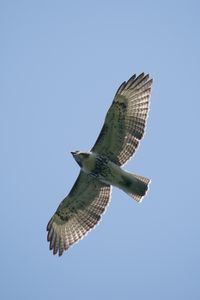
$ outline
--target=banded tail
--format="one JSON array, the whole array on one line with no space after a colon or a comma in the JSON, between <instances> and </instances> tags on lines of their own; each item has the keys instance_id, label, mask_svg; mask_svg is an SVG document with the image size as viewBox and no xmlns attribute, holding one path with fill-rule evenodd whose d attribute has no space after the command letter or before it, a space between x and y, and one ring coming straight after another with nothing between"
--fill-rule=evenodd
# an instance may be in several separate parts
<instances>
[{"instance_id":1,"label":"banded tail","mask_svg":"<svg viewBox=\"0 0 200 300\"><path fill-rule=\"evenodd\" d=\"M141 202L143 197L144 197L148 190L148 186L150 182L150 179L144 177L131 173L124 171L122 175L122 181L119 187L130 196L136 200L137 202Z\"/></svg>"}]
</instances>

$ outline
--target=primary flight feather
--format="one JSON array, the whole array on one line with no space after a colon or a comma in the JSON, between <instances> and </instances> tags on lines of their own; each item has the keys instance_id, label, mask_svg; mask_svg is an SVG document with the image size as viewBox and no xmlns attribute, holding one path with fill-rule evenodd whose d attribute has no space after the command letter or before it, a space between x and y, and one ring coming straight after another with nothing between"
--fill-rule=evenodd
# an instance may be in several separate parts
<instances>
[{"instance_id":1,"label":"primary flight feather","mask_svg":"<svg viewBox=\"0 0 200 300\"><path fill-rule=\"evenodd\" d=\"M93 148L88 152L74 151L72 155L79 165L81 169L78 177L68 196L61 202L47 226L48 236L47 238L50 243L50 250L53 250L53 254L58 253L60 257L69 247L81 238L98 223L109 201L112 185L121 189L137 201L140 202L147 191L150 180L144 177L125 171L120 167L131 158L144 134L149 105L152 82L148 75L143 73L138 76L134 75L126 82L123 82L117 91L111 106L108 111L101 131Z\"/></svg>"}]
</instances>

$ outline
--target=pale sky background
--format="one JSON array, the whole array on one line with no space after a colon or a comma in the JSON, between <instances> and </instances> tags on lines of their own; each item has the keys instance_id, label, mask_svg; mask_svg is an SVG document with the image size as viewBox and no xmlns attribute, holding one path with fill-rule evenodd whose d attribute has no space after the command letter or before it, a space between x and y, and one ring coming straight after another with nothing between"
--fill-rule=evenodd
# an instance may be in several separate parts
<instances>
[{"instance_id":1,"label":"pale sky background","mask_svg":"<svg viewBox=\"0 0 200 300\"><path fill-rule=\"evenodd\" d=\"M0 256L0 300L46 299L95 300L105 299L150 300L200 299L200 253L199 138L200 124L199 120L200 102L199 94L200 44L200 1L104 1L8 1L0 0L0 74L1 200L0 235L1 239ZM144 72L150 73L154 80L151 109L146 134L135 157L124 168L152 179L149 194L139 205L121 191L113 188L111 203L99 226L60 258L49 252L46 237L46 225L61 200L70 190L80 170L69 152L75 150L89 150L94 143L101 127L107 110L119 85L134 73Z\"/></svg>"}]
</instances>

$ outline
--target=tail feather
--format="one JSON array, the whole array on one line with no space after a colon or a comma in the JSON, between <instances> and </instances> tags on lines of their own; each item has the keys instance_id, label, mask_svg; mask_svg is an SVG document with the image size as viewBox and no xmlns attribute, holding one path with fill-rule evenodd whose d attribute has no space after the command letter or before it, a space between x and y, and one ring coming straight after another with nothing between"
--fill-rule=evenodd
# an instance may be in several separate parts
<instances>
[{"instance_id":1,"label":"tail feather","mask_svg":"<svg viewBox=\"0 0 200 300\"><path fill-rule=\"evenodd\" d=\"M148 190L148 186L150 182L150 179L147 178L142 176L137 175L132 173L126 172L125 171L122 177L123 178L123 182L121 186L119 187L138 202L141 202L143 197L145 196Z\"/></svg>"}]
</instances>

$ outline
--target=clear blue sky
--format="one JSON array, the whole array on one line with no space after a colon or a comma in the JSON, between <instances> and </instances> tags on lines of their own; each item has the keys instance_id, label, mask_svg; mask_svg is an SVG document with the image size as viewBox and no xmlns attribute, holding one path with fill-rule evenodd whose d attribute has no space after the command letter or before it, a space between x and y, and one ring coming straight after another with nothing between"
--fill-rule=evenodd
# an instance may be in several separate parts
<instances>
[{"instance_id":1,"label":"clear blue sky","mask_svg":"<svg viewBox=\"0 0 200 300\"><path fill-rule=\"evenodd\" d=\"M9 1L0 1L0 70L1 196L0 298L4 300L47 299L97 300L104 299L175 300L200 299L200 252L199 141L199 121L200 101L199 97L200 11L199 1L58 1ZM125 169L152 178L149 194L140 205L119 190L113 189L111 203L100 225L84 239L59 258L49 251L46 239L46 224L62 199L69 191L80 169L69 152L77 149L86 150L91 148L102 125L106 112L119 85L134 73L144 72L149 72L154 79L151 108L146 134L135 157L126 165Z\"/></svg>"}]
</instances>

